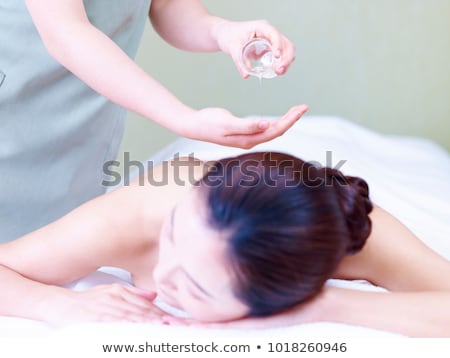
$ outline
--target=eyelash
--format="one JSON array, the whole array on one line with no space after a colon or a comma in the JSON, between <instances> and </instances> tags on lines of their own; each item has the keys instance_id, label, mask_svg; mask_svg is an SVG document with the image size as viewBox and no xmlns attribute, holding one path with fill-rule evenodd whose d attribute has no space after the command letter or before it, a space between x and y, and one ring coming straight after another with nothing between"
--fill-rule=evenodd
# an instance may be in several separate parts
<instances>
[{"instance_id":1,"label":"eyelash","mask_svg":"<svg viewBox=\"0 0 450 358\"><path fill-rule=\"evenodd\" d=\"M200 297L196 295L189 291L190 296L196 301L202 301Z\"/></svg>"},{"instance_id":2,"label":"eyelash","mask_svg":"<svg viewBox=\"0 0 450 358\"><path fill-rule=\"evenodd\" d=\"M169 242L170 240L172 244L174 244L173 229L173 222L174 210L176 209L173 209L170 215L170 221L168 230L169 232Z\"/></svg>"}]
</instances>

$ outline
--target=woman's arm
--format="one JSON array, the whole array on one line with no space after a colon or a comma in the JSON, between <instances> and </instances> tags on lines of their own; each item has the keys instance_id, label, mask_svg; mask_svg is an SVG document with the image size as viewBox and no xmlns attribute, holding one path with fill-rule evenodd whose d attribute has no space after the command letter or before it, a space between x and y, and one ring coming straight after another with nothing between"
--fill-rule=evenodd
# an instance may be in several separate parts
<instances>
[{"instance_id":1,"label":"woman's arm","mask_svg":"<svg viewBox=\"0 0 450 358\"><path fill-rule=\"evenodd\" d=\"M450 262L432 250L421 241L405 226L389 213L376 205L370 216L372 220L372 232L361 252L344 258L334 277L349 279L365 279L377 285L392 291L450 291Z\"/></svg>"},{"instance_id":2,"label":"woman's arm","mask_svg":"<svg viewBox=\"0 0 450 358\"><path fill-rule=\"evenodd\" d=\"M450 297L450 291L393 292L388 293L368 292L332 287L326 287L322 296L318 299L323 301L317 304L322 308L318 314L318 320L356 325L397 333L413 337L450 337L450 311L449 307Z\"/></svg>"},{"instance_id":3,"label":"woman's arm","mask_svg":"<svg viewBox=\"0 0 450 358\"><path fill-rule=\"evenodd\" d=\"M0 301L0 315L18 316L61 324L67 322L100 320L159 321L163 312L153 306L154 293L133 287L115 285L99 286L84 292L75 292L58 286L80 278L102 266L114 266L123 268L132 272L136 264L142 266L142 258L146 261L151 258L155 248L162 218L173 206L180 192L187 189L189 182L199 179L203 171L201 163L197 161L191 165L187 165L181 157L179 165L161 165L146 173L131 184L94 199L74 210L60 219L15 241L0 245ZM153 186L148 184L152 181L158 183L165 181L165 186ZM152 262L146 263L151 271ZM179 179L188 179L182 184Z\"/></svg>"},{"instance_id":4,"label":"woman's arm","mask_svg":"<svg viewBox=\"0 0 450 358\"><path fill-rule=\"evenodd\" d=\"M57 286L68 283L82 277L103 265L122 266L127 267L125 261L137 248L135 239L143 228L139 220L139 206L136 195L135 187L125 188L98 198L76 209L57 221L14 241L0 245L0 315L14 316L44 321L59 325L65 323L84 321L111 321L115 320L144 321L157 321L161 313L151 302L156 296L150 292L130 287L112 285L96 287L84 292L76 292ZM121 205L128 209L123 211Z\"/></svg>"},{"instance_id":5,"label":"woman's arm","mask_svg":"<svg viewBox=\"0 0 450 358\"><path fill-rule=\"evenodd\" d=\"M143 216L147 188L135 186L126 187L97 198L81 206L55 222L14 241L0 245L0 315L14 316L49 322L58 325L71 322L90 321L159 321L162 313L152 304L155 294L145 290L118 285L98 286L83 292L76 292L58 286L80 278L104 265L129 268L129 261L136 255L136 251L144 250L146 243L144 233L155 229L151 219L144 220Z\"/></svg>"},{"instance_id":6,"label":"woman's arm","mask_svg":"<svg viewBox=\"0 0 450 358\"><path fill-rule=\"evenodd\" d=\"M43 284L26 278L4 266L0 265L0 280L2 287L2 293L0 297L0 316L13 316L42 321L57 325L75 322L92 321L124 321L147 322L161 322L162 312L151 303L156 296L155 293L132 287L117 285L98 286L83 292L77 292L55 286Z\"/></svg>"},{"instance_id":7,"label":"woman's arm","mask_svg":"<svg viewBox=\"0 0 450 358\"><path fill-rule=\"evenodd\" d=\"M63 285L86 275L102 266L111 266L124 267L125 263L134 252L136 246L144 235L144 223L152 220L145 221L142 216L145 188L137 186L131 186L122 188L92 200L82 205L58 220L16 240L0 245L0 264L9 268L26 277L43 283L55 285Z\"/></svg>"},{"instance_id":8,"label":"woman's arm","mask_svg":"<svg viewBox=\"0 0 450 358\"><path fill-rule=\"evenodd\" d=\"M367 292L329 287L325 288L323 296L319 298L321 308L320 319L324 320L358 325L390 331L412 336L425 337L450 336L450 262L443 258L420 241L411 231L392 215L376 205L371 215L372 223L372 232L361 252L345 258L336 273L337 278L365 279L392 292L387 293Z\"/></svg>"},{"instance_id":9,"label":"woman's arm","mask_svg":"<svg viewBox=\"0 0 450 358\"><path fill-rule=\"evenodd\" d=\"M27 279L8 268L4 266L0 265L0 278L2 294L0 296L0 315L23 317L36 320L49 320L47 313L48 309L44 306L49 302L48 297L55 297L62 293L62 289L58 287L46 285Z\"/></svg>"},{"instance_id":10,"label":"woman's arm","mask_svg":"<svg viewBox=\"0 0 450 358\"><path fill-rule=\"evenodd\" d=\"M449 308L450 292L434 292L430 291L418 292L391 293L369 292L326 286L318 296L311 300L286 311L268 317L258 318L246 318L239 320L220 323L207 323L165 315L162 321L174 325L187 325L216 328L263 329L270 327L280 327L307 323L328 322L348 324L386 331L412 337L450 337L450 312Z\"/></svg>"},{"instance_id":11,"label":"woman's arm","mask_svg":"<svg viewBox=\"0 0 450 358\"><path fill-rule=\"evenodd\" d=\"M371 215L373 226L372 232L363 250L357 254L344 259L336 275L343 278L362 278L391 291L390 293L363 292L336 288L325 289L323 318L328 320L371 327L418 337L436 337L441 336L450 337L450 262L436 253L419 240L412 232L393 216L376 205Z\"/></svg>"}]
</instances>

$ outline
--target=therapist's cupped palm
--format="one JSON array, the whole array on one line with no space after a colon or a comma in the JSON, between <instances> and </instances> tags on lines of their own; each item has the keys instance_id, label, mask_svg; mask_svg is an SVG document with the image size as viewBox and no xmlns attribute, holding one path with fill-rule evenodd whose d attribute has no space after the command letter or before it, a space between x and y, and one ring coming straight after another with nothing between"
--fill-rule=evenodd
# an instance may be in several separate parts
<instances>
[{"instance_id":1,"label":"therapist's cupped palm","mask_svg":"<svg viewBox=\"0 0 450 358\"><path fill-rule=\"evenodd\" d=\"M221 108L207 108L194 112L184 123L185 126L183 135L190 138L214 143L227 146L249 149L258 144L269 141L283 134L297 122L308 109L307 105L301 105L290 108L286 114L274 120L269 120L262 118L242 118L236 117L226 110Z\"/></svg>"}]
</instances>

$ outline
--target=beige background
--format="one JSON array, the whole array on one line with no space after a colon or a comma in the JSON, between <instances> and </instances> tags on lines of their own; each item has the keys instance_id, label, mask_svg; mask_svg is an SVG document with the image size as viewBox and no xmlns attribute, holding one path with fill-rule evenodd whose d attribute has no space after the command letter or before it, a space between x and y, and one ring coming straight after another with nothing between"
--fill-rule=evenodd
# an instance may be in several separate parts
<instances>
[{"instance_id":1,"label":"beige background","mask_svg":"<svg viewBox=\"0 0 450 358\"><path fill-rule=\"evenodd\" d=\"M275 115L284 113L292 104L305 103L310 105L310 115L339 115L384 133L420 136L430 138L450 150L450 0L445 0L244 0L203 0L211 13L235 20L266 18L297 45L297 60L286 76L263 82L261 87L257 79L241 80L230 58L223 54L200 54L184 53L169 46L160 39L149 25L146 30L137 60L147 71L186 103L194 107L222 106L241 116L253 114ZM176 137L165 129L134 114L130 114L121 151L130 151L132 159L143 160Z\"/></svg>"}]
</instances>

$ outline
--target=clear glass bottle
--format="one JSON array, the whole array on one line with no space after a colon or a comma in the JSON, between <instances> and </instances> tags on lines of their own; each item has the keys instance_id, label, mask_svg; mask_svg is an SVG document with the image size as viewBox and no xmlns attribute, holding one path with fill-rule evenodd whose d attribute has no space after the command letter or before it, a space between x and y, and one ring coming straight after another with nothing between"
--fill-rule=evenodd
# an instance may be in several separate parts
<instances>
[{"instance_id":1,"label":"clear glass bottle","mask_svg":"<svg viewBox=\"0 0 450 358\"><path fill-rule=\"evenodd\" d=\"M274 69L274 65L276 61L271 45L267 40L260 38L254 38L245 45L242 50L241 59L242 67L248 74L260 78L258 79L264 78L269 79L277 76Z\"/></svg>"}]
</instances>

